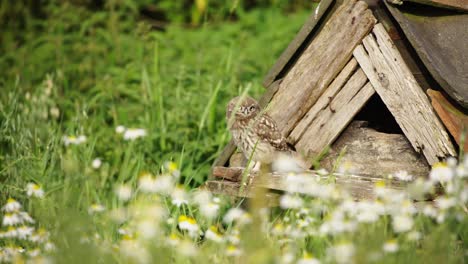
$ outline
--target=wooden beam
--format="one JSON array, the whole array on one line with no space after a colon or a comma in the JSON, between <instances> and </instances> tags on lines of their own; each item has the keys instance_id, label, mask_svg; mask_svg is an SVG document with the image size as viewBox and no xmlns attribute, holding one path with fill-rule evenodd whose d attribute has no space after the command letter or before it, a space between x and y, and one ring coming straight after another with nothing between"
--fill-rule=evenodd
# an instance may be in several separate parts
<instances>
[{"instance_id":1,"label":"wooden beam","mask_svg":"<svg viewBox=\"0 0 468 264\"><path fill-rule=\"evenodd\" d=\"M415 150L420 153L422 152L430 165L439 161L439 158L443 158L450 155L454 156L455 152L454 148L443 126L435 114L427 97L412 75L401 56L381 24L374 26L373 34L369 34L363 41L364 47L360 45L355 50L353 54L368 78L370 82L385 104L390 111Z\"/></svg>"},{"instance_id":2,"label":"wooden beam","mask_svg":"<svg viewBox=\"0 0 468 264\"><path fill-rule=\"evenodd\" d=\"M327 170L331 171L346 163L351 166L350 170L355 174L363 175L371 175L378 177L386 178L391 175L400 171L405 171L414 177L420 177L427 178L429 174L429 167L424 157L416 152L403 134L390 134L379 132L371 128L366 127L367 122L361 121L353 121L332 146L329 154L319 163ZM341 164L336 164L338 160Z\"/></svg>"},{"instance_id":3,"label":"wooden beam","mask_svg":"<svg viewBox=\"0 0 468 264\"><path fill-rule=\"evenodd\" d=\"M329 86L321 97L317 101L299 123L295 127L291 133L288 138L288 142L294 145L298 142L298 140L302 137L306 130L316 117L318 112L329 107L330 102L343 87L348 81L356 70L358 66L357 61L353 58L352 58Z\"/></svg>"},{"instance_id":4,"label":"wooden beam","mask_svg":"<svg viewBox=\"0 0 468 264\"><path fill-rule=\"evenodd\" d=\"M337 95L328 99L329 101L325 108L320 108L313 106L309 112L310 114L310 125L304 130L303 134L295 146L300 153L304 153L308 156L317 155L320 153L336 139L375 92L371 84L367 82L367 78L362 70L358 69Z\"/></svg>"},{"instance_id":5,"label":"wooden beam","mask_svg":"<svg viewBox=\"0 0 468 264\"><path fill-rule=\"evenodd\" d=\"M311 36L317 24L330 6L333 2L333 0L322 0L318 6L314 9L312 13L297 34L280 56L264 78L263 83L263 87L268 87L275 81L286 66L293 58L299 51L301 47L308 38L311 42Z\"/></svg>"},{"instance_id":6,"label":"wooden beam","mask_svg":"<svg viewBox=\"0 0 468 264\"><path fill-rule=\"evenodd\" d=\"M365 3L361 1L351 0L340 6L314 40L308 46L291 69L286 75L281 83L278 91L273 98L268 112L277 123L280 129L284 135L288 135L293 128L298 122L316 102L321 95L350 59L354 49L369 32L375 23L375 19Z\"/></svg>"},{"instance_id":7,"label":"wooden beam","mask_svg":"<svg viewBox=\"0 0 468 264\"><path fill-rule=\"evenodd\" d=\"M383 178L360 175L352 175L336 173L333 173L329 175L321 175L314 171L306 171L301 173L301 177L311 177L311 180L317 180L323 184L327 184L331 181L348 191L355 199L370 199L375 198L374 188L377 182L381 182ZM252 192L252 188L265 188L278 191L287 191L289 185L287 181L288 174L269 173L269 174L261 176L254 173L254 174L248 176L252 178L250 184L246 186L246 193ZM215 193L221 193L237 195L240 185L238 182L221 181L209 181L209 184L214 185L210 187L210 191L213 188ZM395 180L386 179L385 182L388 188L396 190L403 190L406 184L403 182ZM239 175L235 178L239 178L243 171L236 168L224 168L227 170L232 170L233 174L238 173ZM223 184L215 183L211 182L223 182ZM227 186L224 190L222 186ZM236 188L237 192L232 189Z\"/></svg>"}]
</instances>

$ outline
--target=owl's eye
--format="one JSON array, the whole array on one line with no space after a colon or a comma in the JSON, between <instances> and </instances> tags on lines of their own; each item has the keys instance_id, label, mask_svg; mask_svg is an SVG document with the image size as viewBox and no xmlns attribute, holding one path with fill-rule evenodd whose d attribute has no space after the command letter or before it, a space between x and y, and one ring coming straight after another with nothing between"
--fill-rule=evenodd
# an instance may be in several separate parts
<instances>
[{"instance_id":1,"label":"owl's eye","mask_svg":"<svg viewBox=\"0 0 468 264\"><path fill-rule=\"evenodd\" d=\"M249 107L249 112L251 112L255 110L255 106L253 105Z\"/></svg>"}]
</instances>

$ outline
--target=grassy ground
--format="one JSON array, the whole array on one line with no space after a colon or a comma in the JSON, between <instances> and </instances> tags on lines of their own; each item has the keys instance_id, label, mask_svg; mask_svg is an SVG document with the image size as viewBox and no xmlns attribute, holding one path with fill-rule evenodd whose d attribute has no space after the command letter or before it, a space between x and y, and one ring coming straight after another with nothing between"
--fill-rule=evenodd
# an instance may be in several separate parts
<instances>
[{"instance_id":1,"label":"grassy ground","mask_svg":"<svg viewBox=\"0 0 468 264\"><path fill-rule=\"evenodd\" d=\"M35 253L62 262L156 262L203 263L207 261L244 263L277 262L315 263L320 259L324 262L382 262L461 263L466 256L466 237L467 233L465 171L468 167L443 164L433 178L452 175L445 184L453 189L446 197L448 206L424 214L415 212L407 197L385 193L378 202L353 204L343 193L333 188L319 197L313 192L306 196L298 195L295 190L283 197L282 210L258 210L261 214L230 210L238 205L193 190L206 179L211 163L230 137L225 127L224 113L226 101L244 91L257 98L264 91L260 84L263 76L300 27L310 12L300 11L288 15L274 8L240 12L238 21L205 24L195 29L170 24L165 32L155 31L126 9L112 8L97 12L68 4L49 6L47 20L27 19L21 32L13 27L2 30L0 49L0 183L3 224L0 234L0 262L8 257L34 258ZM37 220L33 224L18 216L23 210ZM115 132L118 126L125 126L124 133ZM416 190L432 183L417 183ZM24 226L35 227L35 232L29 233ZM144 136L131 140L125 139L139 134ZM357 216L367 214L366 222ZM16 254L20 246L27 251ZM345 209L347 201L353 209Z\"/></svg>"}]
</instances>

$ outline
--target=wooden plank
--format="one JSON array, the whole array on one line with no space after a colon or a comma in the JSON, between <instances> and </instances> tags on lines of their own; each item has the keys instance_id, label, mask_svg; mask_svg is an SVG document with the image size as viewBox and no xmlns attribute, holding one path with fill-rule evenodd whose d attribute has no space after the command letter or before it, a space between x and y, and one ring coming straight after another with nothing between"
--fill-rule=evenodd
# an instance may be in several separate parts
<instances>
[{"instance_id":1,"label":"wooden plank","mask_svg":"<svg viewBox=\"0 0 468 264\"><path fill-rule=\"evenodd\" d=\"M356 60L353 57L329 86L321 97L317 101L308 112L301 120L296 126L289 136L288 138L288 142L295 145L302 136L311 123L316 117L319 112L324 109L328 107L331 101L342 88L356 70L358 65Z\"/></svg>"},{"instance_id":2,"label":"wooden plank","mask_svg":"<svg viewBox=\"0 0 468 264\"><path fill-rule=\"evenodd\" d=\"M461 147L463 134L465 134L464 144L463 148L465 152L468 152L468 140L466 140L466 133L468 133L468 116L461 111L454 105L446 99L444 95L438 91L428 89L427 92L431 99L432 104L435 110L445 126L448 130L458 145Z\"/></svg>"},{"instance_id":3,"label":"wooden plank","mask_svg":"<svg viewBox=\"0 0 468 264\"><path fill-rule=\"evenodd\" d=\"M217 166L213 168L212 173L215 178L220 178L231 181L236 182L240 182L242 174L245 168L241 167L227 167Z\"/></svg>"},{"instance_id":4,"label":"wooden plank","mask_svg":"<svg viewBox=\"0 0 468 264\"><path fill-rule=\"evenodd\" d=\"M379 132L373 129L366 127L367 122L354 120L331 147L330 154L325 157L321 162L322 167L330 171L341 166L336 163L338 159L341 164L347 163L351 165L353 174L364 175L371 175L378 177L387 178L388 176L400 171L405 171L414 177L422 177L426 178L429 174L429 167L424 157L416 153L404 135L400 134L390 134Z\"/></svg>"},{"instance_id":5,"label":"wooden plank","mask_svg":"<svg viewBox=\"0 0 468 264\"><path fill-rule=\"evenodd\" d=\"M354 52L354 56L369 79L374 88L390 111L415 150L419 153L423 153L429 164L433 164L439 161L439 159L450 155L455 156L455 151L445 130L435 114L427 97L412 75L401 56L381 24L377 24L374 28L373 32L376 38L370 33L363 41L364 47L358 46Z\"/></svg>"},{"instance_id":6,"label":"wooden plank","mask_svg":"<svg viewBox=\"0 0 468 264\"><path fill-rule=\"evenodd\" d=\"M284 69L307 39L311 40L314 29L324 14L333 2L333 0L322 0L318 6L314 10L297 34L280 56L264 78L263 83L263 87L268 87L276 80L278 76Z\"/></svg>"},{"instance_id":7,"label":"wooden plank","mask_svg":"<svg viewBox=\"0 0 468 264\"><path fill-rule=\"evenodd\" d=\"M354 197L358 199L370 199L375 198L374 188L377 182L381 182L383 178L368 176L347 174L335 173L328 175L323 175L319 174L315 171L310 170L301 173L300 177L311 177L310 180L314 182L321 182L321 184L327 184L331 182L338 185L346 190ZM246 192L252 192L252 188L260 187L278 191L287 191L291 184L288 180L288 174L269 173L269 174L261 176L254 173L250 183L246 188ZM210 181L206 184L214 185L209 188L210 190L214 190L215 193L222 193L230 195L237 195L240 186L238 182L220 181ZM386 179L385 182L389 189L400 190L404 189L406 183L395 180ZM244 172L236 168L225 168L239 174L238 179L242 174ZM211 182L221 182L224 184L214 183Z\"/></svg>"},{"instance_id":8,"label":"wooden plank","mask_svg":"<svg viewBox=\"0 0 468 264\"><path fill-rule=\"evenodd\" d=\"M277 122L278 126L284 135L288 135L296 124L307 112L317 100L350 59L354 49L368 33L372 28L375 23L375 19L365 3L361 1L351 0L341 5L326 24L323 29L317 36L308 46L294 65L284 78L280 86L278 91L273 98L268 112L273 119Z\"/></svg>"},{"instance_id":9,"label":"wooden plank","mask_svg":"<svg viewBox=\"0 0 468 264\"><path fill-rule=\"evenodd\" d=\"M296 144L296 149L300 152L305 153L309 156L313 155L315 156L322 152L325 148L333 143L333 142L352 120L352 119L360 110L375 92L371 84L367 82L367 78L361 69L358 70L343 88L329 104L327 108L321 110L316 116L313 121Z\"/></svg>"}]
</instances>

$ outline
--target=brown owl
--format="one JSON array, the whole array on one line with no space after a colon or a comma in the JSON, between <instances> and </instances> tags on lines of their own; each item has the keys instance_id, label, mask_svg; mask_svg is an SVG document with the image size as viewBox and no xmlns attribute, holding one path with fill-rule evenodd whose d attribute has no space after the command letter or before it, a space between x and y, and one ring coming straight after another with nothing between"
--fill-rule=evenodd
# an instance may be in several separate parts
<instances>
[{"instance_id":1,"label":"brown owl","mask_svg":"<svg viewBox=\"0 0 468 264\"><path fill-rule=\"evenodd\" d=\"M243 153L248 160L251 156L253 161L265 164L272 164L279 156L283 155L296 156L296 154L288 145L285 139L279 130L275 121L266 113L262 113L259 104L252 98L247 96L243 97L239 96L232 99L227 105L226 116L229 130L231 131L234 141L237 146ZM300 162L300 167L304 169L308 166L304 162Z\"/></svg>"}]
</instances>

